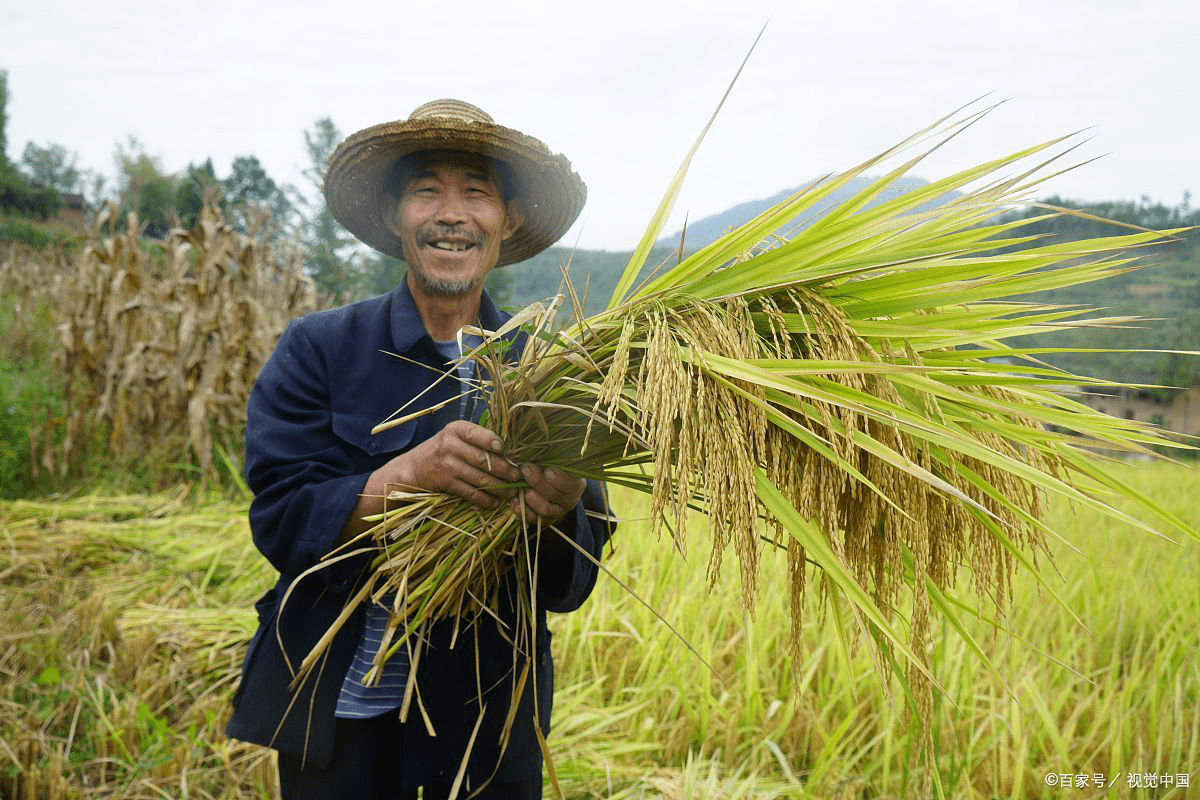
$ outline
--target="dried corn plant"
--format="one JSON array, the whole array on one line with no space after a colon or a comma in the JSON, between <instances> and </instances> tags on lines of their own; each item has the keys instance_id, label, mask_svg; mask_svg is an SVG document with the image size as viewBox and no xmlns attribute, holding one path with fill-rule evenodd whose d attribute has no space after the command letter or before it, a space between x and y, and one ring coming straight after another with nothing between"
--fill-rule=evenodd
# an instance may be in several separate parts
<instances>
[{"instance_id":1,"label":"dried corn plant","mask_svg":"<svg viewBox=\"0 0 1200 800\"><path fill-rule=\"evenodd\" d=\"M674 550L688 552L687 511L703 510L712 544L711 581L717 583L724 552L737 555L743 605L753 613L761 557L779 551L789 564L789 585L770 587L771 598L790 605L793 648L799 647L805 594L815 583L849 647L864 632L882 672L900 679L913 714L928 733L937 681L927 657L935 620L962 634L985 669L993 669L983 646L966 634L952 593L968 575L970 589L1003 611L1014 571L1027 568L1045 584L1036 561L1055 532L1042 519L1046 497L1066 499L1152 532L1156 525L1200 537L1194 529L1112 476L1097 449L1152 455L1152 447L1181 447L1152 426L1107 417L1058 392L1064 386L1099 386L1107 382L1059 371L1038 358L1050 350L1013 343L1027 334L1129 322L1020 299L1040 290L1097 280L1134 268L1140 251L1178 233L1139 230L1075 243L1046 242L1021 231L1035 220L1005 221L1004 211L1026 201L1064 152L1063 138L1022 150L876 204L887 187L987 111L955 114L851 170L815 183L693 254L646 277L643 268L688 166L689 154L603 312L556 329L550 313L533 307L510 323L523 329L523 348L510 347L508 331L484 332L485 343L467 356L480 364L489 426L506 440L506 456L645 491L653 520L671 531ZM446 616L469 622L484 613L502 574L515 568L530 610L537 597L525 521L508 507L485 512L452 495L396 494L396 507L362 537L379 550L367 585L351 603L390 601L394 635L380 646L377 664L401 647L418 647L425 624ZM924 149L846 201L822 210L834 191L912 147ZM1122 497L1136 502L1156 523L1133 520L1114 505ZM820 210L826 212L788 238L775 235ZM319 661L320 644L301 665L299 680Z\"/></svg>"},{"instance_id":2,"label":"dried corn plant","mask_svg":"<svg viewBox=\"0 0 1200 800\"><path fill-rule=\"evenodd\" d=\"M21 244L13 244L6 247L0 255L0 297L4 302L0 309L4 317L0 322L3 337L0 341L0 349L18 358L37 355L43 344L38 322L39 312L53 299L46 290L53 286L58 276L67 270L70 259L68 251L61 247L37 249Z\"/></svg>"},{"instance_id":3,"label":"dried corn plant","mask_svg":"<svg viewBox=\"0 0 1200 800\"><path fill-rule=\"evenodd\" d=\"M23 244L10 244L4 249L0 264L0 294L9 298L14 304L28 304L42 297L46 288L65 267L66 251L62 248L37 249Z\"/></svg>"},{"instance_id":4,"label":"dried corn plant","mask_svg":"<svg viewBox=\"0 0 1200 800\"><path fill-rule=\"evenodd\" d=\"M287 240L258 235L255 226L243 234L226 223L214 205L208 203L192 230L174 229L160 242L139 237L136 215L130 215L125 231L116 231L114 206L103 206L82 242L71 252L44 254L43 265L53 259L53 277L43 274L41 290L53 298L58 320L56 366L65 379L66 421L57 467L63 473L82 456L85 442L99 426L115 452L138 453L164 442L187 442L191 453L180 452L206 476L213 474L214 432L218 432L217 444L229 444L244 422L248 391L289 319L315 309L315 289L302 268L302 252ZM20 291L37 291L22 283Z\"/></svg>"}]
</instances>

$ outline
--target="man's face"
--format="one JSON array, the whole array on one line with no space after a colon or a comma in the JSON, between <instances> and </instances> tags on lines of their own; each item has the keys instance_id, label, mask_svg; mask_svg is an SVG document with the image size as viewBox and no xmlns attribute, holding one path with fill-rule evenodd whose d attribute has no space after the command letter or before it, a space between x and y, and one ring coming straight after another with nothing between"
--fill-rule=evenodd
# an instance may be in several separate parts
<instances>
[{"instance_id":1,"label":"man's face","mask_svg":"<svg viewBox=\"0 0 1200 800\"><path fill-rule=\"evenodd\" d=\"M418 155L406 169L390 225L401 240L404 256L420 290L431 296L454 297L469 294L479 286L498 260L501 243L512 235L522 221L515 203L505 204L496 170L483 156L449 152L434 152Z\"/></svg>"}]
</instances>

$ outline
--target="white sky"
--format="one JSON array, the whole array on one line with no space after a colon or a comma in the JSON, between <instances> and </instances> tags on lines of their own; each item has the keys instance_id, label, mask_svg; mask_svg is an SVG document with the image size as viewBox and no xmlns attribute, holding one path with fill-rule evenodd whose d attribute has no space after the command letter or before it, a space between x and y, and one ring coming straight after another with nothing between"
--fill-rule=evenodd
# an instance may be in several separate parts
<instances>
[{"instance_id":1,"label":"white sky","mask_svg":"<svg viewBox=\"0 0 1200 800\"><path fill-rule=\"evenodd\" d=\"M950 145L945 155L915 171L928 179L1070 131L1091 128L1078 157L1106 156L1049 184L1046 192L1084 200L1151 199L1178 206L1186 189L1200 194L1200 3L1187 0L1009 0L1002 2L897 0L608 0L602 3L483 0L400 2L282 0L192 3L0 0L0 68L9 70L8 156L17 161L27 141L60 143L79 153L81 166L112 174L114 146L134 134L169 172L210 157L222 177L236 155L255 154L276 181L300 183L305 160L302 132L329 115L343 133L401 117L426 100L449 96L475 102L501 123L527 132L568 156L589 187L589 204L563 244L623 250L634 246L669 180L764 22L764 37L696 159L668 232L677 229L684 213L698 218L856 164L982 94L1009 101Z\"/></svg>"}]
</instances>

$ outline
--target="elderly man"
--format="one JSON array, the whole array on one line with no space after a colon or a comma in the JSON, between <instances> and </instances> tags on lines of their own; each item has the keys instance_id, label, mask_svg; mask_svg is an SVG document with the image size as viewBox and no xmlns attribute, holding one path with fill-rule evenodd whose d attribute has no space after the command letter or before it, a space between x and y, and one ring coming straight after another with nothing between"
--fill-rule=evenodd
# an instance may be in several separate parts
<instances>
[{"instance_id":1,"label":"elderly man","mask_svg":"<svg viewBox=\"0 0 1200 800\"><path fill-rule=\"evenodd\" d=\"M600 487L554 469L508 461L500 438L478 423L481 403L469 397L374 436L370 429L411 400L430 409L460 393L453 381L434 381L459 359L458 330L469 325L495 331L506 319L482 289L489 270L528 258L556 241L578 217L586 189L567 161L534 139L496 124L477 107L447 99L420 106L408 119L367 128L344 141L329 161L324 190L333 215L365 243L407 262L407 276L393 293L293 321L254 386L248 410L246 476L255 497L249 512L254 541L280 573L278 584L257 603L260 627L249 647L227 734L277 748L283 798L441 797L447 795L467 752L466 787L484 798L541 797L541 756L534 724L548 732L553 680L544 610L571 611L585 600L596 580L595 563L609 534ZM418 666L417 685L425 715L399 713L411 667L403 650L388 661L379 682L363 681L388 615L379 605L362 607L337 634L316 677L295 690L289 687L295 666L330 627L363 575L366 557L338 561L300 577L336 547L368 528L363 518L381 510L388 490L401 487L453 493L483 507L522 503L542 526L553 525L576 544L554 533L541 534L534 681L517 682L523 655L513 654L514 590L502 592L496 620L486 615L469 635L454 636L453 620L432 627ZM514 701L518 704L504 752L504 724Z\"/></svg>"}]
</instances>

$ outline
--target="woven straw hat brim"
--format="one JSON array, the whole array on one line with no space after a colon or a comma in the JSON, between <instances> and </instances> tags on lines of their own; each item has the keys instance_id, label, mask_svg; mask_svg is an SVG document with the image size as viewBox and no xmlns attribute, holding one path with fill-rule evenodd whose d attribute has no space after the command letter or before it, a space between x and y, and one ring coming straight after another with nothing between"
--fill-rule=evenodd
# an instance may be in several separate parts
<instances>
[{"instance_id":1,"label":"woven straw hat brim","mask_svg":"<svg viewBox=\"0 0 1200 800\"><path fill-rule=\"evenodd\" d=\"M477 154L502 160L510 166L514 182L514 193L522 202L526 219L516 232L501 245L497 267L523 261L549 247L566 232L578 216L586 200L586 187L563 155L552 154L542 142L519 132L499 125L443 117L382 123L355 133L341 143L330 158L325 175L324 194L333 217L366 244L383 253L402 259L400 239L384 224L382 195L391 172L400 158L419 151L446 150Z\"/></svg>"}]
</instances>

